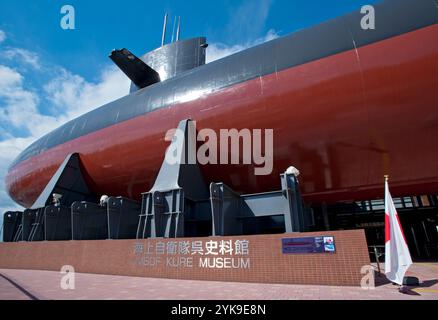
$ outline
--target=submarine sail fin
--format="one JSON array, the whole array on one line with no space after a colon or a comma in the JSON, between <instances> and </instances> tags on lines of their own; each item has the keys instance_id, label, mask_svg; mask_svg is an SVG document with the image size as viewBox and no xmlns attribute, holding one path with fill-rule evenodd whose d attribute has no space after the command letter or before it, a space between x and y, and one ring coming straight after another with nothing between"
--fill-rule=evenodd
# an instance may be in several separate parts
<instances>
[{"instance_id":1,"label":"submarine sail fin","mask_svg":"<svg viewBox=\"0 0 438 320\"><path fill-rule=\"evenodd\" d=\"M110 58L127 76L137 87L141 89L161 81L160 76L157 72L140 59L133 54L127 49L122 49L120 50L113 50L110 56Z\"/></svg>"}]
</instances>

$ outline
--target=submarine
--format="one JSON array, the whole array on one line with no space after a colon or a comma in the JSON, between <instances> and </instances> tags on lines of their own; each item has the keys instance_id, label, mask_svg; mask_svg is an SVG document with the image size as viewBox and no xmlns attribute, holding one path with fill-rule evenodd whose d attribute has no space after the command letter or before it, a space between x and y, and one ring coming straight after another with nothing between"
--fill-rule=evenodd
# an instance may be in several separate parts
<instances>
[{"instance_id":1,"label":"submarine","mask_svg":"<svg viewBox=\"0 0 438 320\"><path fill-rule=\"evenodd\" d=\"M207 128L218 132L222 129L273 129L273 173L263 176L254 176L254 164L236 165L204 165L199 167L206 182L222 181L240 193L255 193L275 189L278 185L278 176L292 165L300 170L301 191L304 201L311 203L334 203L343 201L382 198L382 176L390 174L393 196L436 194L438 190L438 149L436 145L438 133L438 6L435 0L386 0L375 5L376 26L374 30L362 30L360 10L251 48L210 63L205 63L207 43L204 37L176 41L162 46L139 58L126 49L112 51L110 57L132 81L131 91L125 97L100 107L69 122L38 140L23 151L11 165L6 176L6 189L14 201L28 209L32 206L68 155L78 153L90 189L97 195L109 194L139 200L142 193L153 186L169 143L165 139L166 133L184 119L194 119L198 130Z\"/></svg>"}]
</instances>

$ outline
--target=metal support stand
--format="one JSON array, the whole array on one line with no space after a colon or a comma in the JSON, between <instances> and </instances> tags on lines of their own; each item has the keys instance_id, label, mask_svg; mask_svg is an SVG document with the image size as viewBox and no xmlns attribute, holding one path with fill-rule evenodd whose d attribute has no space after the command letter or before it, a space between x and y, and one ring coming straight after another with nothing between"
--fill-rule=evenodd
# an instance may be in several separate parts
<instances>
[{"instance_id":1,"label":"metal support stand","mask_svg":"<svg viewBox=\"0 0 438 320\"><path fill-rule=\"evenodd\" d=\"M104 205L83 201L74 203L71 207L71 239L76 240L132 239L135 238L138 219L140 212L140 204L135 201L121 197L110 197Z\"/></svg>"},{"instance_id":2,"label":"metal support stand","mask_svg":"<svg viewBox=\"0 0 438 320\"><path fill-rule=\"evenodd\" d=\"M180 124L168 150L154 185L150 191L142 194L141 204L130 199L111 197L99 204L87 185L78 154L69 155L64 161L31 208L25 211L18 226L5 220L9 224L5 233L5 239L17 241L68 240L82 240L166 238L239 235L289 232L305 232L311 224L311 215L304 210L297 177L293 174L286 173L281 175L281 191L244 195L239 194L223 183L211 183L208 189L196 160L196 135L194 123L190 120L183 120ZM20 214L10 215L17 220ZM59 195L54 199L54 194Z\"/></svg>"},{"instance_id":3,"label":"metal support stand","mask_svg":"<svg viewBox=\"0 0 438 320\"><path fill-rule=\"evenodd\" d=\"M136 234L138 219L141 207L140 203L132 200L121 197L109 197L107 204L107 209L108 229L109 239L131 239L135 238Z\"/></svg>"},{"instance_id":4,"label":"metal support stand","mask_svg":"<svg viewBox=\"0 0 438 320\"><path fill-rule=\"evenodd\" d=\"M254 226L255 222L248 221L255 218L270 217L280 217L284 219L285 230L287 233L296 232L304 232L309 224L305 217L297 179L293 174L281 174L282 191L248 195L239 195L223 183L212 183L210 186L210 196L213 225L213 236L221 236L240 235L246 233L245 230L253 226L251 233L259 233L264 231L260 227Z\"/></svg>"},{"instance_id":5,"label":"metal support stand","mask_svg":"<svg viewBox=\"0 0 438 320\"><path fill-rule=\"evenodd\" d=\"M186 211L186 202L197 202L208 201L208 191L199 168L197 164L191 164L196 162L196 135L195 128L191 120L185 120L180 122L178 129L168 150L153 188L149 192L142 194L142 207L137 229L137 239L144 238L173 238L187 236L185 229L185 219L188 214Z\"/></svg>"},{"instance_id":6,"label":"metal support stand","mask_svg":"<svg viewBox=\"0 0 438 320\"><path fill-rule=\"evenodd\" d=\"M44 214L45 208L42 208L33 210L31 209L24 211L23 218L23 236L22 241L43 241L45 232L44 219Z\"/></svg>"},{"instance_id":7,"label":"metal support stand","mask_svg":"<svg viewBox=\"0 0 438 320\"><path fill-rule=\"evenodd\" d=\"M80 162L79 154L75 153L68 156L61 165L30 209L36 210L53 204L52 202L53 198L53 194L59 194L63 196L60 200L60 205L69 206L74 202L79 201L97 201L96 197L91 193L85 181L82 166Z\"/></svg>"},{"instance_id":8,"label":"metal support stand","mask_svg":"<svg viewBox=\"0 0 438 320\"><path fill-rule=\"evenodd\" d=\"M62 206L49 206L45 208L44 217L45 215L45 241L66 241L72 239L71 224L71 208Z\"/></svg>"},{"instance_id":9,"label":"metal support stand","mask_svg":"<svg viewBox=\"0 0 438 320\"><path fill-rule=\"evenodd\" d=\"M200 236L201 224L207 221L211 224L207 235L222 236L267 233L273 230L288 232L304 232L311 223L309 217L304 212L298 181L294 174L281 174L281 191L249 195L239 195L223 183L211 183L208 190L199 168L196 164L189 164L191 159L196 163L196 135L194 126L191 120L185 120L180 123L177 132L168 150L154 186L150 192L142 194L142 207L137 228L137 238L172 238L179 237ZM172 165L168 160L175 156L175 149L178 155L176 163Z\"/></svg>"},{"instance_id":10,"label":"metal support stand","mask_svg":"<svg viewBox=\"0 0 438 320\"><path fill-rule=\"evenodd\" d=\"M80 161L79 154L75 153L67 156L32 206L21 214L21 224L14 231L13 241L32 241L55 240L62 240L71 239L66 237L66 229L68 230L72 223L67 223L65 212L66 207L70 207L75 201L96 201L95 197L90 191L85 181L82 168ZM60 195L59 202L53 206L53 194Z\"/></svg>"},{"instance_id":11,"label":"metal support stand","mask_svg":"<svg viewBox=\"0 0 438 320\"><path fill-rule=\"evenodd\" d=\"M72 204L71 209L72 240L104 240L109 238L108 225L107 206L103 207L96 203L84 202L76 202Z\"/></svg>"},{"instance_id":12,"label":"metal support stand","mask_svg":"<svg viewBox=\"0 0 438 320\"><path fill-rule=\"evenodd\" d=\"M3 227L3 241L6 242L14 242L15 240L15 236L20 237L21 235L22 212L7 212L4 214Z\"/></svg>"}]
</instances>

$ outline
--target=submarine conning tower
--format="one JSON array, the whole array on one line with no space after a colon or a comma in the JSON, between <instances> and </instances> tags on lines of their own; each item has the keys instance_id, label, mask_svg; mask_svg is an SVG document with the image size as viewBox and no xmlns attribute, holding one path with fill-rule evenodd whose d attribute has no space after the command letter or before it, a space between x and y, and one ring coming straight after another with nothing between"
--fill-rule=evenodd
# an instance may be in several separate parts
<instances>
[{"instance_id":1,"label":"submarine conning tower","mask_svg":"<svg viewBox=\"0 0 438 320\"><path fill-rule=\"evenodd\" d=\"M153 69L158 72L161 81L165 81L189 70L196 68L205 64L206 60L206 49L207 45L205 36L173 42L161 47L142 56L140 59ZM133 88L131 86L131 93Z\"/></svg>"},{"instance_id":2,"label":"submarine conning tower","mask_svg":"<svg viewBox=\"0 0 438 320\"><path fill-rule=\"evenodd\" d=\"M167 14L164 21L162 42L161 47L145 54L139 58L126 49L117 50L113 50L110 57L119 68L131 79L132 83L130 89L130 93L134 92L156 83L161 82L174 77L205 64L206 60L206 49L208 45L205 37L199 37L183 40L179 40L180 30L180 23L178 23L178 28L175 42L173 34L171 43L165 44L166 29L167 23Z\"/></svg>"}]
</instances>

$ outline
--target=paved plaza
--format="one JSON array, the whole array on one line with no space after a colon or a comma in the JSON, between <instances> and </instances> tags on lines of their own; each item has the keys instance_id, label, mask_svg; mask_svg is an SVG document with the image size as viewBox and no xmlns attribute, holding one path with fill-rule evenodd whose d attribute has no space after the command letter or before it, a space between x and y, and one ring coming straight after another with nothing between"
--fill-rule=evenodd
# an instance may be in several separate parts
<instances>
[{"instance_id":1,"label":"paved plaza","mask_svg":"<svg viewBox=\"0 0 438 320\"><path fill-rule=\"evenodd\" d=\"M123 300L383 300L438 300L438 263L416 263L411 268L408 275L418 277L421 282L419 287L411 287L408 294L399 293L397 287L387 282L384 277L376 277L376 286L374 290L367 290L357 287L345 287L302 285L231 283L227 282L195 281L118 276L86 274L75 274L75 290L62 290L60 283L63 276L60 272L23 270L0 270L0 300Z\"/></svg>"}]
</instances>

